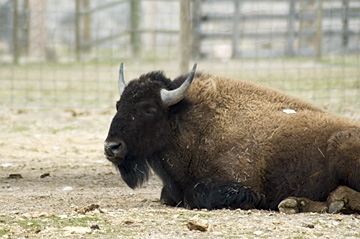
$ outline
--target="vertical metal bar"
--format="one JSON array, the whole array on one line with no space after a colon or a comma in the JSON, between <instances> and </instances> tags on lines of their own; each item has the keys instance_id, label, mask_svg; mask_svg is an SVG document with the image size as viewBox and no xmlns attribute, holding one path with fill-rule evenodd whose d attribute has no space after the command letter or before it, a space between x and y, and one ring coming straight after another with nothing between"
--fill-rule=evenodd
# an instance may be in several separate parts
<instances>
[{"instance_id":1,"label":"vertical metal bar","mask_svg":"<svg viewBox=\"0 0 360 239\"><path fill-rule=\"evenodd\" d=\"M240 15L240 4L239 0L234 0L234 11L233 22L233 26L232 45L232 57L235 58L239 56L239 49L238 51L239 43L239 39L240 35L239 31Z\"/></svg>"},{"instance_id":2,"label":"vertical metal bar","mask_svg":"<svg viewBox=\"0 0 360 239\"><path fill-rule=\"evenodd\" d=\"M81 37L80 16L80 8L81 0L76 0L75 3L75 45L76 57L76 61L80 61L81 57Z\"/></svg>"},{"instance_id":3,"label":"vertical metal bar","mask_svg":"<svg viewBox=\"0 0 360 239\"><path fill-rule=\"evenodd\" d=\"M295 5L296 0L290 0L289 3L289 8L288 23L287 36L287 40L285 48L285 55L287 56L291 56L295 55L293 46L295 38L295 17L296 12Z\"/></svg>"},{"instance_id":4,"label":"vertical metal bar","mask_svg":"<svg viewBox=\"0 0 360 239\"><path fill-rule=\"evenodd\" d=\"M130 24L131 32L130 36L131 46L132 52L135 57L139 55L140 49L141 39L141 35L139 32L140 18L141 4L140 0L130 0Z\"/></svg>"},{"instance_id":5,"label":"vertical metal bar","mask_svg":"<svg viewBox=\"0 0 360 239\"><path fill-rule=\"evenodd\" d=\"M306 2L302 1L300 1L299 4L299 16L298 18L299 22L298 39L298 49L304 48L303 47L303 40L304 22L304 13L306 8L305 6Z\"/></svg>"},{"instance_id":6,"label":"vertical metal bar","mask_svg":"<svg viewBox=\"0 0 360 239\"><path fill-rule=\"evenodd\" d=\"M200 50L201 46L201 0L193 0L192 11L192 40L191 44L192 52L192 57L196 59L201 57L200 53L201 54Z\"/></svg>"},{"instance_id":7,"label":"vertical metal bar","mask_svg":"<svg viewBox=\"0 0 360 239\"><path fill-rule=\"evenodd\" d=\"M322 53L322 0L316 0L317 4L316 22L316 57L318 61L321 57Z\"/></svg>"},{"instance_id":8,"label":"vertical metal bar","mask_svg":"<svg viewBox=\"0 0 360 239\"><path fill-rule=\"evenodd\" d=\"M180 53L180 57L179 68L180 74L183 74L188 73L191 52L190 51L191 23L191 21L190 0L180 0L180 28L179 37Z\"/></svg>"},{"instance_id":9,"label":"vertical metal bar","mask_svg":"<svg viewBox=\"0 0 360 239\"><path fill-rule=\"evenodd\" d=\"M349 36L348 16L349 4L349 0L343 0L342 3L343 12L342 17L342 44L345 49L348 46Z\"/></svg>"},{"instance_id":10,"label":"vertical metal bar","mask_svg":"<svg viewBox=\"0 0 360 239\"><path fill-rule=\"evenodd\" d=\"M30 51L30 45L29 41L30 37L29 31L30 33L30 22L31 18L30 17L30 13L29 0L25 0L24 3L24 9L26 21L25 37L25 52L26 56L28 56Z\"/></svg>"},{"instance_id":11,"label":"vertical metal bar","mask_svg":"<svg viewBox=\"0 0 360 239\"><path fill-rule=\"evenodd\" d=\"M83 23L84 30L83 33L83 43L89 43L91 40L91 13L88 12L84 14ZM86 10L90 9L90 0L83 0L83 4L82 9L86 9ZM91 50L91 46L90 44L86 44L86 46L83 50L88 52Z\"/></svg>"},{"instance_id":12,"label":"vertical metal bar","mask_svg":"<svg viewBox=\"0 0 360 239\"><path fill-rule=\"evenodd\" d=\"M14 0L13 3L13 27L12 32L13 50L13 64L18 64L20 52L19 46L18 31L19 28L18 23L18 0Z\"/></svg>"}]
</instances>

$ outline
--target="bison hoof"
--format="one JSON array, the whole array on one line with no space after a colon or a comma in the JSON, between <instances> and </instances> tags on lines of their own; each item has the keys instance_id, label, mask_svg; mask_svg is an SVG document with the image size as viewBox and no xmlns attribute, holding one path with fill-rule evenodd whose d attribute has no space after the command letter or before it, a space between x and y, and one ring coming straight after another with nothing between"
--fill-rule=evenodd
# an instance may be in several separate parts
<instances>
[{"instance_id":1,"label":"bison hoof","mask_svg":"<svg viewBox=\"0 0 360 239\"><path fill-rule=\"evenodd\" d=\"M345 202L341 200L342 201L335 201L330 203L329 208L329 213L335 214L333 213L338 213L343 209L344 209L345 206Z\"/></svg>"},{"instance_id":2,"label":"bison hoof","mask_svg":"<svg viewBox=\"0 0 360 239\"><path fill-rule=\"evenodd\" d=\"M286 214L294 214L299 213L299 201L294 198L287 198L280 202L278 206L279 211Z\"/></svg>"}]
</instances>

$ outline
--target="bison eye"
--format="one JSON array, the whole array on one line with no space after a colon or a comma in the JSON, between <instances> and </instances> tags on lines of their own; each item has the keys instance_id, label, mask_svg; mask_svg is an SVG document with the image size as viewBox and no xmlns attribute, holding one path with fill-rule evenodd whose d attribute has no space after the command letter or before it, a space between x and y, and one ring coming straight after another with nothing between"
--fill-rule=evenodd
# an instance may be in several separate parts
<instances>
[{"instance_id":1,"label":"bison eye","mask_svg":"<svg viewBox=\"0 0 360 239\"><path fill-rule=\"evenodd\" d=\"M152 107L146 107L144 108L142 113L146 116L149 117L153 117L155 116L157 112L156 108Z\"/></svg>"},{"instance_id":2,"label":"bison eye","mask_svg":"<svg viewBox=\"0 0 360 239\"><path fill-rule=\"evenodd\" d=\"M146 120L150 120L155 119L158 114L158 109L157 105L150 102L142 102L138 104L137 103L136 108L137 114L141 117Z\"/></svg>"}]
</instances>

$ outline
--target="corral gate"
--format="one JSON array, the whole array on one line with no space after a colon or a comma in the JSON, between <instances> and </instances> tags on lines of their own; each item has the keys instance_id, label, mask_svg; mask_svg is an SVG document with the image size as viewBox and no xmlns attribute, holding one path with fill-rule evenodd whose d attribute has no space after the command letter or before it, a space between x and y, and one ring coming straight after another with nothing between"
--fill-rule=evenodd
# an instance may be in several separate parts
<instances>
[{"instance_id":1,"label":"corral gate","mask_svg":"<svg viewBox=\"0 0 360 239\"><path fill-rule=\"evenodd\" d=\"M356 38L360 32L360 3L347 0L330 1L316 0L289 0L281 1L259 0L255 1L247 0L193 0L193 42L192 51L194 57L205 58L210 56L229 57L271 57L294 56L317 56L331 54L333 49L340 49L344 53L359 53L354 51L357 45ZM218 49L209 49L208 45L215 45L208 42L223 41L223 47L219 46ZM257 46L261 45L262 51L251 48L255 41ZM359 24L350 24L349 21L355 21ZM229 5L225 8L221 6ZM224 30L219 31L219 27Z\"/></svg>"}]
</instances>

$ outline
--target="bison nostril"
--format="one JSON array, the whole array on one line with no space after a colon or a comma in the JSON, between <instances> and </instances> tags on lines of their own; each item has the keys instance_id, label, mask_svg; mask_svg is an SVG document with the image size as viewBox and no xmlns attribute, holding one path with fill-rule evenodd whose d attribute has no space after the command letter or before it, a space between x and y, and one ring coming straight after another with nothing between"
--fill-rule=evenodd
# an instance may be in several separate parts
<instances>
[{"instance_id":1,"label":"bison nostril","mask_svg":"<svg viewBox=\"0 0 360 239\"><path fill-rule=\"evenodd\" d=\"M105 141L104 145L104 149L107 156L111 156L120 157L124 156L125 151L125 143L122 141L113 142L109 142Z\"/></svg>"},{"instance_id":2,"label":"bison nostril","mask_svg":"<svg viewBox=\"0 0 360 239\"><path fill-rule=\"evenodd\" d=\"M105 142L104 145L105 150L108 152L112 152L117 150L121 147L121 143L113 142Z\"/></svg>"},{"instance_id":3,"label":"bison nostril","mask_svg":"<svg viewBox=\"0 0 360 239\"><path fill-rule=\"evenodd\" d=\"M119 144L110 145L109 148L113 151L114 151L120 148L121 147L121 143L117 143Z\"/></svg>"}]
</instances>

